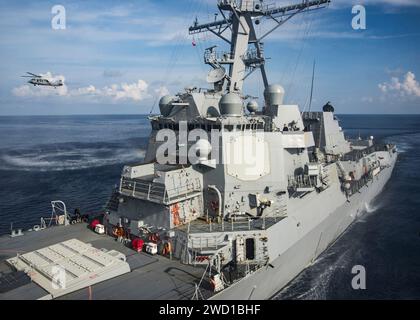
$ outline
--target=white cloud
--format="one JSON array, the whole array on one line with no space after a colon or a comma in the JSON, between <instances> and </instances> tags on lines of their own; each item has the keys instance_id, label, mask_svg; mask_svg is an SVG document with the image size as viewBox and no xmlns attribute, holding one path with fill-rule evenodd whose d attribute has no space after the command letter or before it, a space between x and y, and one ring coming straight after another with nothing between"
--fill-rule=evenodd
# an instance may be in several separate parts
<instances>
[{"instance_id":1,"label":"white cloud","mask_svg":"<svg viewBox=\"0 0 420 320\"><path fill-rule=\"evenodd\" d=\"M136 82L132 83L128 83L114 84L98 89L92 85L85 87L80 88L70 91L70 96L83 96L101 98L110 98L114 101L127 100L140 101L157 96L159 97L170 93L166 86L161 86L152 90L152 94L149 89L149 84L145 81L140 79Z\"/></svg>"},{"instance_id":2,"label":"white cloud","mask_svg":"<svg viewBox=\"0 0 420 320\"><path fill-rule=\"evenodd\" d=\"M396 94L403 97L420 97L420 86L419 82L415 78L415 74L409 70L401 81L399 77L392 77L390 81L382 83L378 85L379 89L385 94Z\"/></svg>"},{"instance_id":3,"label":"white cloud","mask_svg":"<svg viewBox=\"0 0 420 320\"><path fill-rule=\"evenodd\" d=\"M123 82L120 86L115 84L109 87L102 88L103 95L114 98L116 100L122 100L131 99L135 101L140 101L146 98L150 98L148 91L148 84L143 80L138 80L137 83L128 84Z\"/></svg>"},{"instance_id":4,"label":"white cloud","mask_svg":"<svg viewBox=\"0 0 420 320\"><path fill-rule=\"evenodd\" d=\"M75 95L83 95L96 94L97 90L94 85L88 85L90 86L79 88L77 89L72 92L74 96Z\"/></svg>"},{"instance_id":5,"label":"white cloud","mask_svg":"<svg viewBox=\"0 0 420 320\"><path fill-rule=\"evenodd\" d=\"M18 97L33 96L33 91L32 91L30 86L28 85L22 85L22 86L14 88L13 88L12 92L14 95Z\"/></svg>"},{"instance_id":6,"label":"white cloud","mask_svg":"<svg viewBox=\"0 0 420 320\"><path fill-rule=\"evenodd\" d=\"M167 95L171 94L170 93L166 86L160 86L160 87L154 90L155 94L157 97L161 97Z\"/></svg>"},{"instance_id":7,"label":"white cloud","mask_svg":"<svg viewBox=\"0 0 420 320\"><path fill-rule=\"evenodd\" d=\"M35 88L31 85L23 85L12 89L13 96L14 95L18 97L37 97L60 96L67 96L68 94L68 89L66 85L64 85L60 87L55 88L51 87L37 87Z\"/></svg>"}]
</instances>

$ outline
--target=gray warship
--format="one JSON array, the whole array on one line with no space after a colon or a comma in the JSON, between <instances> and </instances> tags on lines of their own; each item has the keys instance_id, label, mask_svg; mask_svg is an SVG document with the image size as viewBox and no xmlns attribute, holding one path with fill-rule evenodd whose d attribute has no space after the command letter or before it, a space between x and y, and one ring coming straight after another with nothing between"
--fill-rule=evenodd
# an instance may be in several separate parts
<instances>
[{"instance_id":1,"label":"gray warship","mask_svg":"<svg viewBox=\"0 0 420 320\"><path fill-rule=\"evenodd\" d=\"M398 154L394 145L380 143L373 138L346 139L330 103L326 104L320 112L302 112L297 105L283 104L284 90L280 85L270 84L266 76L263 39L300 12L324 8L330 0L304 1L294 5L279 7L261 1L219 0L217 4L221 19L205 24L194 23L189 29L189 33L211 32L229 44L229 49L221 53L213 46L204 51L204 62L211 67L207 79L212 87L208 89L192 87L173 96L163 96L159 102L160 114L149 117L152 129L143 163L124 166L120 180L101 216L85 224L71 218L63 202L52 202L55 213L47 224L45 219L30 231L12 230L11 236L0 237L0 299L269 299L307 267L338 238L365 208L381 191L391 176ZM265 86L264 101L261 106L250 96L243 93L243 85L249 75L256 70L260 71ZM255 27L264 17L272 20L276 25L264 34L258 35Z\"/></svg>"}]
</instances>

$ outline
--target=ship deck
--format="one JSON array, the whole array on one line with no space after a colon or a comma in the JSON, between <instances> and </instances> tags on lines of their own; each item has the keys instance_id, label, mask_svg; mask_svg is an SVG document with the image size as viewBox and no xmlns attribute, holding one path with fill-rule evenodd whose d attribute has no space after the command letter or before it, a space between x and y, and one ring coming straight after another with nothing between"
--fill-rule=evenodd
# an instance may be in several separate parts
<instances>
[{"instance_id":1,"label":"ship deck","mask_svg":"<svg viewBox=\"0 0 420 320\"><path fill-rule=\"evenodd\" d=\"M181 264L178 260L172 260L158 255L152 256L142 252L138 253L118 242L113 237L97 234L88 229L86 224L75 224L77 225L52 227L38 232L28 232L23 236L12 238L8 236L0 237L0 300L12 299L27 300L39 299L47 295L46 291L30 280L21 273L15 271L7 264L6 259L67 240L75 238L90 244L99 249L116 250L126 255L131 272L122 275L93 285L89 291L87 287L58 298L65 299L83 300L91 298L100 300L111 299L142 299L146 300L167 299L171 300L184 299L191 299L195 291L195 284L199 283L204 271L202 266L195 267ZM203 282L200 292L206 299L213 294Z\"/></svg>"}]
</instances>

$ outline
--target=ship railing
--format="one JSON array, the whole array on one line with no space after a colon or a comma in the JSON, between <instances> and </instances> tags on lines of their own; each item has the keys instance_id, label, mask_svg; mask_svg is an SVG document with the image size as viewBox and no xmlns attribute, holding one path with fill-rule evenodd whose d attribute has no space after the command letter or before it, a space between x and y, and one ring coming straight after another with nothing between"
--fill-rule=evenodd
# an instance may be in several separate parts
<instances>
[{"instance_id":1,"label":"ship railing","mask_svg":"<svg viewBox=\"0 0 420 320\"><path fill-rule=\"evenodd\" d=\"M264 61L263 53L257 53L259 52L255 49L250 49L252 50L248 50L242 57L243 60L245 64L248 68L252 68L262 64Z\"/></svg>"},{"instance_id":2,"label":"ship railing","mask_svg":"<svg viewBox=\"0 0 420 320\"><path fill-rule=\"evenodd\" d=\"M351 196L359 192L360 189L368 184L368 182L372 180L372 176L370 173L363 176L358 180L354 180L350 182L349 181L350 186L346 191L347 196Z\"/></svg>"},{"instance_id":3,"label":"ship railing","mask_svg":"<svg viewBox=\"0 0 420 320\"><path fill-rule=\"evenodd\" d=\"M367 155L368 155L375 152L382 151L390 151L393 147L392 145L388 144L378 143L380 144L375 144L371 146L361 150L353 150L346 154L345 154L341 157L341 161L358 161Z\"/></svg>"},{"instance_id":4,"label":"ship railing","mask_svg":"<svg viewBox=\"0 0 420 320\"><path fill-rule=\"evenodd\" d=\"M316 187L316 177L308 176L310 175L301 174L299 175L289 175L288 178L288 188L291 189L297 189L295 190L304 189L312 189Z\"/></svg>"},{"instance_id":5,"label":"ship railing","mask_svg":"<svg viewBox=\"0 0 420 320\"><path fill-rule=\"evenodd\" d=\"M267 260L263 260L261 261L255 261L251 262L249 261L245 261L236 265L236 269L234 271L229 273L229 285L233 285L235 283L239 282L239 281L262 268L267 266ZM252 290L250 295L251 296L252 294Z\"/></svg>"},{"instance_id":6,"label":"ship railing","mask_svg":"<svg viewBox=\"0 0 420 320\"><path fill-rule=\"evenodd\" d=\"M231 52L229 52L223 51L225 52L216 51L213 49L206 49L204 55L204 61L206 64L210 64L221 63L221 64L225 63L229 63L233 62L233 56Z\"/></svg>"},{"instance_id":7,"label":"ship railing","mask_svg":"<svg viewBox=\"0 0 420 320\"><path fill-rule=\"evenodd\" d=\"M203 236L201 233L199 236L190 236L189 239L189 248L196 250L199 249L199 253L203 252L205 250L217 250L221 247L225 246L226 244L223 234L216 234L211 236L205 235L207 236Z\"/></svg>"},{"instance_id":8,"label":"ship railing","mask_svg":"<svg viewBox=\"0 0 420 320\"><path fill-rule=\"evenodd\" d=\"M302 115L303 120L320 120L322 116L322 112L315 111L309 112L311 111L305 111L307 112L303 112Z\"/></svg>"},{"instance_id":9,"label":"ship railing","mask_svg":"<svg viewBox=\"0 0 420 320\"><path fill-rule=\"evenodd\" d=\"M259 11L265 10L272 9L276 8L275 3L268 4L264 4L259 0L218 0L219 7L229 7L231 6L239 8L242 11L252 11L250 12L261 10ZM258 3L258 7L256 6Z\"/></svg>"},{"instance_id":10,"label":"ship railing","mask_svg":"<svg viewBox=\"0 0 420 320\"><path fill-rule=\"evenodd\" d=\"M165 194L165 186L162 184L144 181L124 178L121 178L120 187L119 189L120 193L137 198L148 200L154 202L162 202L164 198Z\"/></svg>"},{"instance_id":11,"label":"ship railing","mask_svg":"<svg viewBox=\"0 0 420 320\"><path fill-rule=\"evenodd\" d=\"M228 221L223 220L219 223L208 222L210 223L202 223L198 224L189 222L186 226L183 227L187 234L208 233L222 233L240 231L265 230L269 228L278 222L285 218L285 215L278 215L274 216L266 217L262 217L255 219L249 219L242 221L236 221L232 220Z\"/></svg>"},{"instance_id":12,"label":"ship railing","mask_svg":"<svg viewBox=\"0 0 420 320\"><path fill-rule=\"evenodd\" d=\"M263 6L261 2L258 0L241 0L240 3L240 9L243 11L253 11L260 10L260 12L262 8L268 8L268 6ZM259 5L258 10L257 8L257 4Z\"/></svg>"},{"instance_id":13,"label":"ship railing","mask_svg":"<svg viewBox=\"0 0 420 320\"><path fill-rule=\"evenodd\" d=\"M238 5L238 0L218 0L218 6L221 7L229 6L230 8L230 6L237 7Z\"/></svg>"}]
</instances>

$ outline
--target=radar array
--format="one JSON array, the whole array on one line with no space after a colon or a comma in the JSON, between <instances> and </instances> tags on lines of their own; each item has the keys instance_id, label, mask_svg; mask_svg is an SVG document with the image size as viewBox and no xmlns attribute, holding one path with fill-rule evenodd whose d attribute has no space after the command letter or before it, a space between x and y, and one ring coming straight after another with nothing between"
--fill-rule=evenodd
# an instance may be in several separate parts
<instances>
[{"instance_id":1,"label":"radar array","mask_svg":"<svg viewBox=\"0 0 420 320\"><path fill-rule=\"evenodd\" d=\"M227 92L241 92L244 80L257 69L260 69L265 87L267 88L268 82L264 66L265 62L263 43L262 40L286 22L296 15L305 11L311 11L326 7L332 0L316 0L312 1L306 0L296 4L284 6L277 6L274 4L267 4L262 0L218 0L218 9L223 19L208 23L200 24L197 19L189 29L189 34L192 35L205 32L210 32L226 42L230 45L230 51L226 52L216 52L215 46L205 50L204 55L205 63L216 69L223 68L222 65L229 65L229 74L225 76L228 81ZM263 18L269 19L275 22L275 26L261 35L257 35L255 28ZM224 34L229 31L231 33L230 37ZM251 50L248 45L255 45Z\"/></svg>"}]
</instances>

